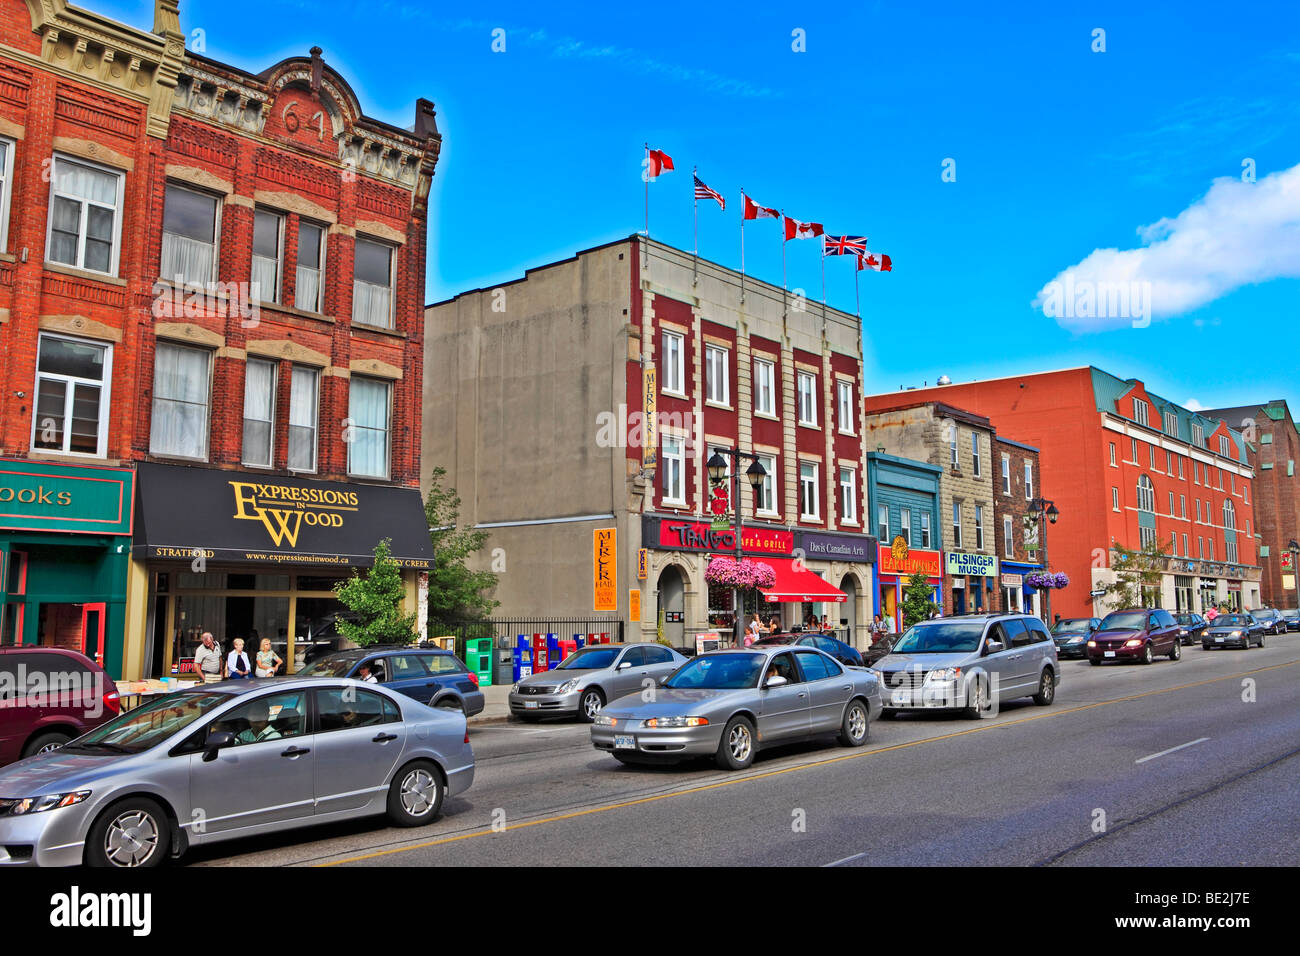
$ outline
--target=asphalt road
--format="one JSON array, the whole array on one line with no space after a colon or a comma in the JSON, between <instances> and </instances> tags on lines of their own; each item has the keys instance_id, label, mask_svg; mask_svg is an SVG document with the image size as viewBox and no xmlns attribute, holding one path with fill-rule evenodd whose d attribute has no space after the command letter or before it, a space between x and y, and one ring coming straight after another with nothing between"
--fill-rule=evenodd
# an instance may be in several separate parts
<instances>
[{"instance_id":1,"label":"asphalt road","mask_svg":"<svg viewBox=\"0 0 1300 956\"><path fill-rule=\"evenodd\" d=\"M1204 651L1186 647L1181 662L1093 667L1082 661L1062 661L1063 679L1053 706L1013 703L987 721L921 713L873 723L867 747L850 751L831 741L765 751L745 773L724 774L707 761L666 768L626 768L590 746L586 725L513 723L471 729L477 760L475 784L465 795L446 801L440 819L416 831L392 829L379 820L315 828L196 850L185 859L189 865L281 866L290 865L841 865L1300 865L1300 633L1268 638L1265 649Z\"/></svg>"}]
</instances>

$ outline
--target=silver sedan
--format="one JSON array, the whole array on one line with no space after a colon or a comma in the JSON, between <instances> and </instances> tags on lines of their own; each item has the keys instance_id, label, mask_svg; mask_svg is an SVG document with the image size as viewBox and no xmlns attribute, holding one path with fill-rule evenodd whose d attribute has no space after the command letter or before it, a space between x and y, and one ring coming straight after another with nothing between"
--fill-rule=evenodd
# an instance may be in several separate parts
<instances>
[{"instance_id":1,"label":"silver sedan","mask_svg":"<svg viewBox=\"0 0 1300 956\"><path fill-rule=\"evenodd\" d=\"M882 704L878 677L871 669L845 666L816 648L754 647L709 653L692 659L658 687L610 703L597 716L591 730L592 745L625 763L676 761L696 756L713 756L720 768L736 770L750 766L759 747L785 744L836 733L844 746L859 747L866 741L870 722L880 715Z\"/></svg>"},{"instance_id":2,"label":"silver sedan","mask_svg":"<svg viewBox=\"0 0 1300 956\"><path fill-rule=\"evenodd\" d=\"M550 670L534 674L521 680L512 687L508 700L511 713L523 720L533 720L545 716L575 716L589 723L608 701L638 691L665 678L688 660L670 647L651 642L610 645L593 645L580 649Z\"/></svg>"},{"instance_id":3,"label":"silver sedan","mask_svg":"<svg viewBox=\"0 0 1300 956\"><path fill-rule=\"evenodd\" d=\"M0 769L0 864L89 865L113 867L154 866L192 846L384 813L393 825L408 827L429 823L438 815L444 796L463 793L473 782L474 762L462 713L431 708L379 686L343 678L290 678L214 683L171 694L124 714L59 748Z\"/></svg>"}]
</instances>

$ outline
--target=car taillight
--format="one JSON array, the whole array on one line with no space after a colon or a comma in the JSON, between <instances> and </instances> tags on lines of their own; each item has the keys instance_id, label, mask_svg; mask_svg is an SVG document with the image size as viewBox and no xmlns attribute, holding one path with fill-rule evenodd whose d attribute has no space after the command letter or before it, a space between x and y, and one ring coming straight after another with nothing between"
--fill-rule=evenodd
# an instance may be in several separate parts
<instances>
[{"instance_id":1,"label":"car taillight","mask_svg":"<svg viewBox=\"0 0 1300 956\"><path fill-rule=\"evenodd\" d=\"M121 701L119 693L115 690L104 695L103 700L104 706L115 714L120 712Z\"/></svg>"},{"instance_id":2,"label":"car taillight","mask_svg":"<svg viewBox=\"0 0 1300 956\"><path fill-rule=\"evenodd\" d=\"M464 737L463 744L470 744L470 738L467 729Z\"/></svg>"},{"instance_id":3,"label":"car taillight","mask_svg":"<svg viewBox=\"0 0 1300 956\"><path fill-rule=\"evenodd\" d=\"M467 672L469 678L475 687L479 687L479 680L477 674L473 672Z\"/></svg>"}]
</instances>

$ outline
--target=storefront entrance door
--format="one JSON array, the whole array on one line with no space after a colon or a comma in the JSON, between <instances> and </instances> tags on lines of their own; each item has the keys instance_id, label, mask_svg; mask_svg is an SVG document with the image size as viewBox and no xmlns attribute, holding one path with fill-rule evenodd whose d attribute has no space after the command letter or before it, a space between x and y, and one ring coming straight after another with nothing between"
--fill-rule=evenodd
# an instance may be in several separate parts
<instances>
[{"instance_id":1,"label":"storefront entrance door","mask_svg":"<svg viewBox=\"0 0 1300 956\"><path fill-rule=\"evenodd\" d=\"M102 667L104 662L104 643L106 603L89 603L83 605L81 625L81 652L94 661Z\"/></svg>"}]
</instances>

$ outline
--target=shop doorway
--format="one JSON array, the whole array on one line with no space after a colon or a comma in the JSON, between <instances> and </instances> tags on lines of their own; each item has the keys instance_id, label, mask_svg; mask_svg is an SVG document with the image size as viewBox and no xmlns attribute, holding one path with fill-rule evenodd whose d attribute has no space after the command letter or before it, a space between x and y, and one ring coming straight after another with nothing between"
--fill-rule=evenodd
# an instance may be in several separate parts
<instances>
[{"instance_id":1,"label":"shop doorway","mask_svg":"<svg viewBox=\"0 0 1300 956\"><path fill-rule=\"evenodd\" d=\"M838 626L849 644L857 646L855 642L857 618L857 585L856 580L852 575L846 574L839 584L839 589L844 592L846 599L838 608Z\"/></svg>"},{"instance_id":2,"label":"shop doorway","mask_svg":"<svg viewBox=\"0 0 1300 956\"><path fill-rule=\"evenodd\" d=\"M958 587L955 581L952 593L953 597L952 601L954 614L962 614L966 613L966 602L965 587Z\"/></svg>"},{"instance_id":3,"label":"shop doorway","mask_svg":"<svg viewBox=\"0 0 1300 956\"><path fill-rule=\"evenodd\" d=\"M684 600L685 584L680 572L676 567L670 565L661 572L657 586L658 599L657 612L657 620L662 616L664 636L673 647L685 647L684 630Z\"/></svg>"},{"instance_id":4,"label":"shop doorway","mask_svg":"<svg viewBox=\"0 0 1300 956\"><path fill-rule=\"evenodd\" d=\"M81 652L102 667L104 663L104 637L106 610L106 603L90 603L82 605L81 632Z\"/></svg>"}]
</instances>

